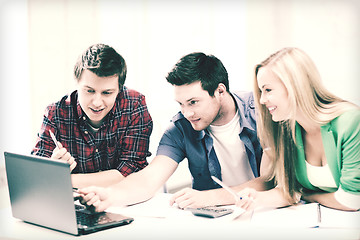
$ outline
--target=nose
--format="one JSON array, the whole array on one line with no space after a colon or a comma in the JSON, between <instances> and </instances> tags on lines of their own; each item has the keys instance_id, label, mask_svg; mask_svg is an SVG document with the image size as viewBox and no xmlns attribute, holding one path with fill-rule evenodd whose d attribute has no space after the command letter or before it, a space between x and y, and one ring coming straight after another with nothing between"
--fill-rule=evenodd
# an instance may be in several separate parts
<instances>
[{"instance_id":1,"label":"nose","mask_svg":"<svg viewBox=\"0 0 360 240\"><path fill-rule=\"evenodd\" d=\"M183 113L184 117L188 119L189 118L194 115L194 112L190 109L183 107L182 106L181 112Z\"/></svg>"},{"instance_id":2,"label":"nose","mask_svg":"<svg viewBox=\"0 0 360 240\"><path fill-rule=\"evenodd\" d=\"M267 98L265 97L263 92L261 92L260 99L260 104L265 104L267 100Z\"/></svg>"},{"instance_id":3,"label":"nose","mask_svg":"<svg viewBox=\"0 0 360 240\"><path fill-rule=\"evenodd\" d=\"M102 98L101 94L95 94L93 98L92 103L95 107L101 106L102 104Z\"/></svg>"}]
</instances>

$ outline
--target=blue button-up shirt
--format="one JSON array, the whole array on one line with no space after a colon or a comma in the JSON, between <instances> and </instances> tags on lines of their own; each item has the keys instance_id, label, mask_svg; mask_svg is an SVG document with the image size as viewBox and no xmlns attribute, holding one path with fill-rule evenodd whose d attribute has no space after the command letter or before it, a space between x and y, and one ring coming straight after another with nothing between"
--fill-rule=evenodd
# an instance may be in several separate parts
<instances>
[{"instance_id":1,"label":"blue button-up shirt","mask_svg":"<svg viewBox=\"0 0 360 240\"><path fill-rule=\"evenodd\" d=\"M213 140L207 130L198 131L194 130L189 121L179 111L173 118L170 125L164 133L160 141L157 151L157 155L165 155L179 163L187 157L189 167L193 180L192 188L199 190L204 190L213 189L219 187L211 178L211 176L208 165L208 158L214 156L218 162L216 154L209 155L213 146ZM257 137L256 128L256 122L255 109L253 95L251 92L239 92L232 94L237 106L237 110L240 116L240 132L239 137L244 144L251 168L255 177L259 177L260 165L262 151L260 143Z\"/></svg>"}]
</instances>

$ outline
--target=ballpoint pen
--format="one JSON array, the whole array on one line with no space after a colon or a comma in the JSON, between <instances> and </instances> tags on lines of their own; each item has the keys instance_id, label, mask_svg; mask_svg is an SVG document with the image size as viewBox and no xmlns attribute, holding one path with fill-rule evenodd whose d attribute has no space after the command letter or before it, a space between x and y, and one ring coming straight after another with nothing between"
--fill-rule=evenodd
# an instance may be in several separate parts
<instances>
[{"instance_id":1,"label":"ballpoint pen","mask_svg":"<svg viewBox=\"0 0 360 240\"><path fill-rule=\"evenodd\" d=\"M59 145L58 144L57 140L55 136L51 130L49 130L50 135L56 146L56 147L60 149Z\"/></svg>"},{"instance_id":2,"label":"ballpoint pen","mask_svg":"<svg viewBox=\"0 0 360 240\"><path fill-rule=\"evenodd\" d=\"M229 187L217 178L215 176L211 176L212 179L227 191L231 194L232 194L235 200L235 202L242 199L242 197L241 197Z\"/></svg>"}]
</instances>

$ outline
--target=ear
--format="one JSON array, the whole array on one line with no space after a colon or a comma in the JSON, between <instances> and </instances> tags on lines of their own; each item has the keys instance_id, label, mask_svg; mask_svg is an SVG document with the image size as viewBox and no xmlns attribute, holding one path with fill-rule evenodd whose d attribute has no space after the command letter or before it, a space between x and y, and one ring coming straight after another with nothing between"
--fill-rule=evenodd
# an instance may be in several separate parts
<instances>
[{"instance_id":1,"label":"ear","mask_svg":"<svg viewBox=\"0 0 360 240\"><path fill-rule=\"evenodd\" d=\"M224 94L226 92L226 88L224 84L222 83L221 82L218 86L218 89L217 87L216 92L220 93L218 94L220 95Z\"/></svg>"}]
</instances>

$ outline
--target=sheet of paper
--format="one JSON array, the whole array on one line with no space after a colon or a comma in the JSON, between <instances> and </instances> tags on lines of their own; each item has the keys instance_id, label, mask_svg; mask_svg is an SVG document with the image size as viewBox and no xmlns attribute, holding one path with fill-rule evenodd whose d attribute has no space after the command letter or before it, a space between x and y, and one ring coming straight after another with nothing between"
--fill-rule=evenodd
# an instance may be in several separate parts
<instances>
[{"instance_id":1,"label":"sheet of paper","mask_svg":"<svg viewBox=\"0 0 360 240\"><path fill-rule=\"evenodd\" d=\"M322 206L320 206L321 218L321 222L320 227L329 228L355 228L360 229L360 211L353 212L337 210Z\"/></svg>"},{"instance_id":2,"label":"sheet of paper","mask_svg":"<svg viewBox=\"0 0 360 240\"><path fill-rule=\"evenodd\" d=\"M141 203L126 207L110 207L107 211L118 213L128 216L135 217L165 218L169 219L174 218L178 219L181 218L195 218L199 220L207 218L200 217L196 217L189 211L184 210L180 209L176 206L170 206L169 202L172 195L164 193L159 193L152 198L147 201ZM223 206L225 207L234 209L234 213L215 219L217 221L231 221L245 212L244 210L239 208L235 206Z\"/></svg>"},{"instance_id":3,"label":"sheet of paper","mask_svg":"<svg viewBox=\"0 0 360 240\"><path fill-rule=\"evenodd\" d=\"M284 208L274 209L267 208L255 209L253 215L251 219L251 224L258 226L270 226L285 227L304 228L317 227L320 225L318 212L319 208L317 203L312 203L310 204L303 204Z\"/></svg>"}]
</instances>

